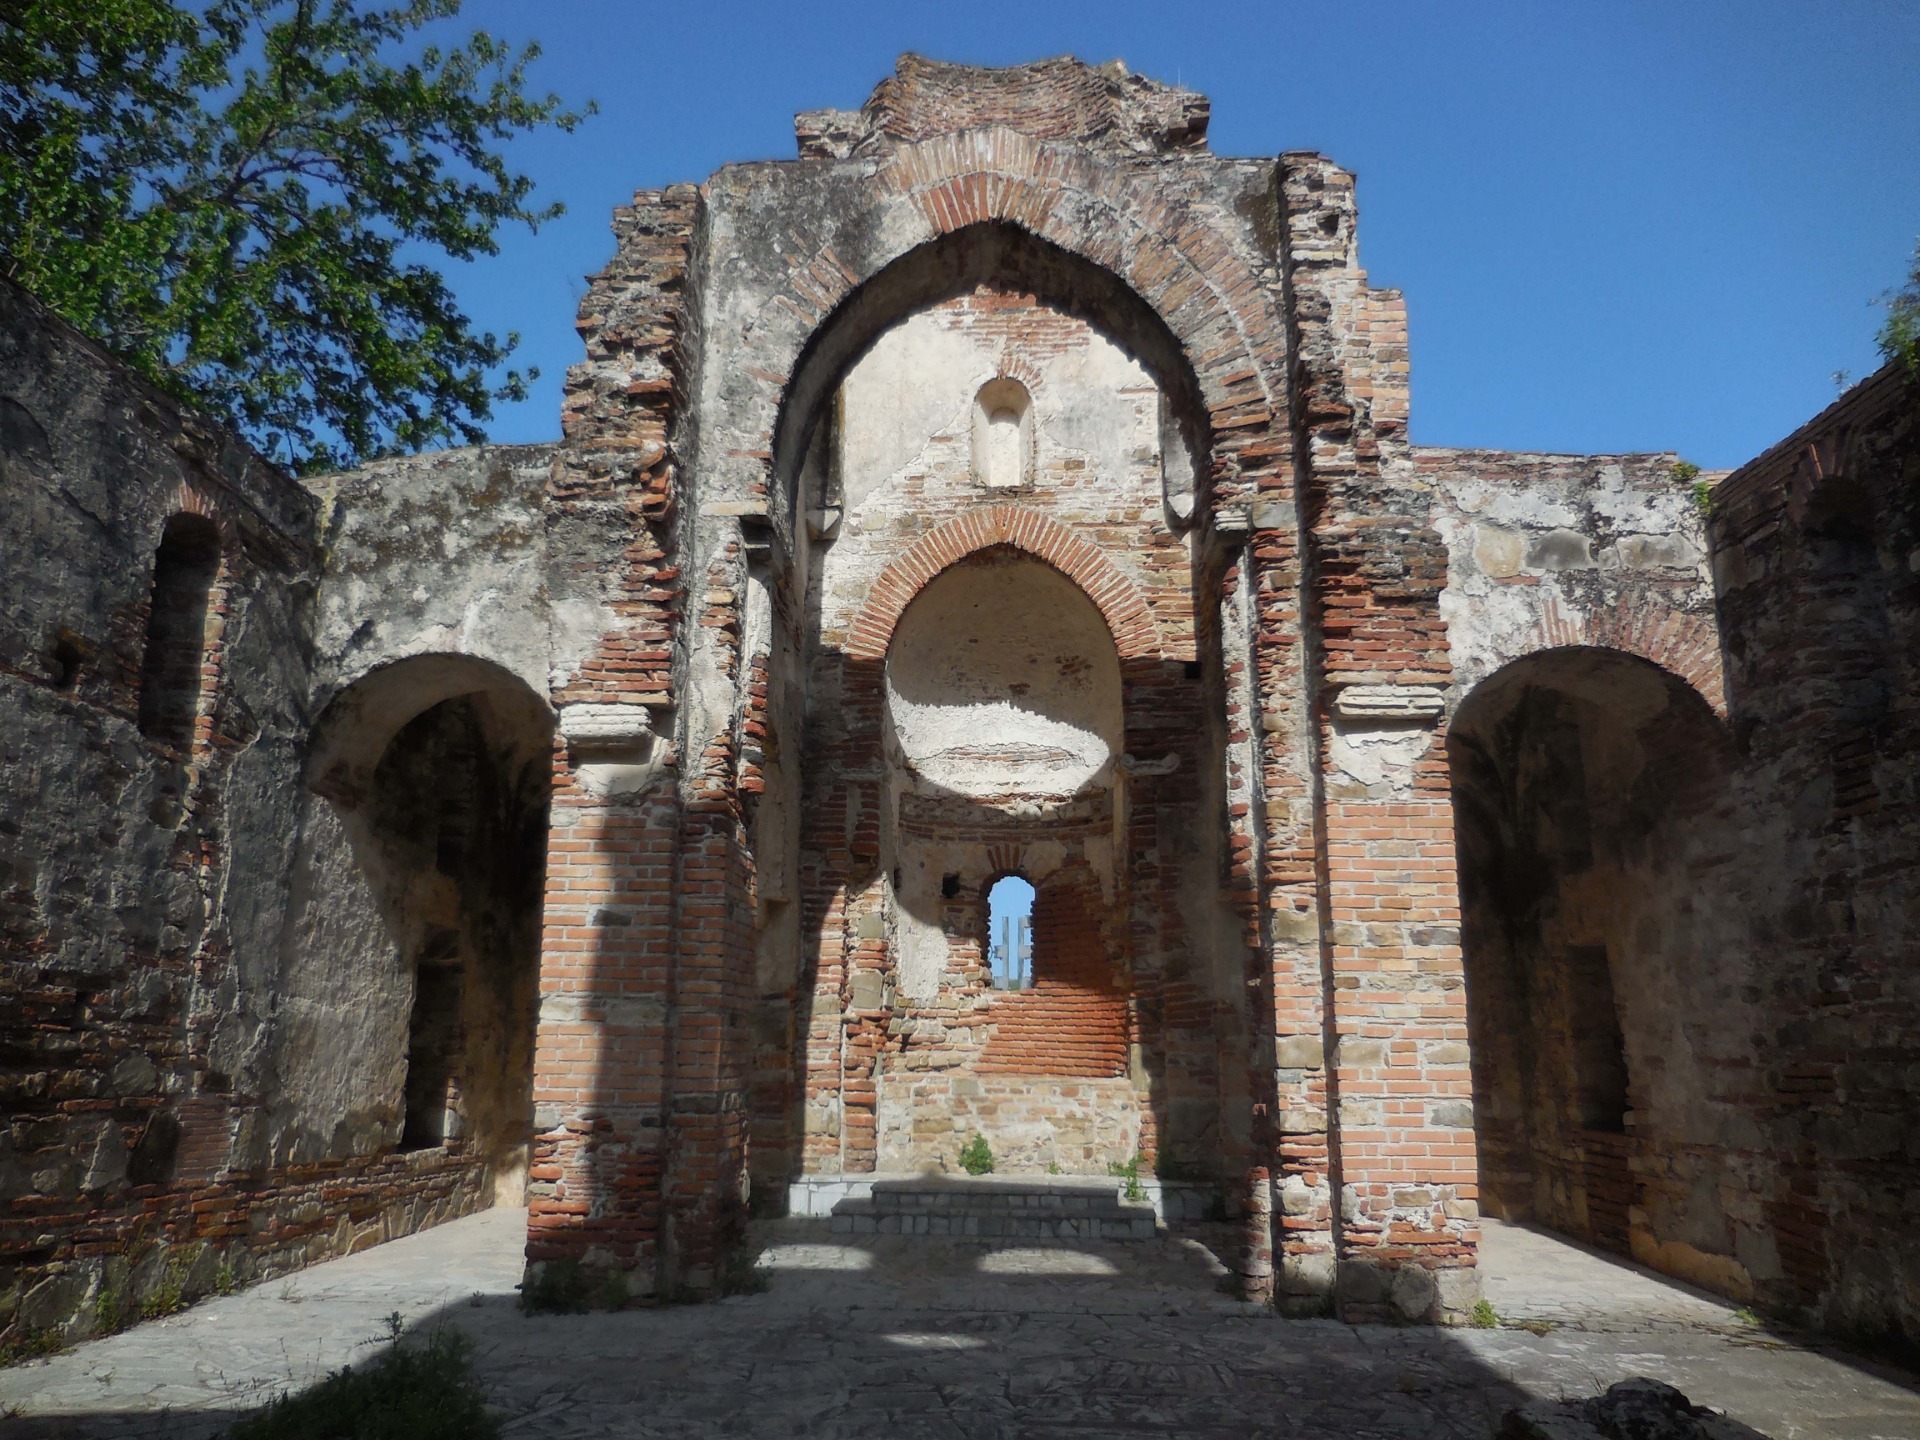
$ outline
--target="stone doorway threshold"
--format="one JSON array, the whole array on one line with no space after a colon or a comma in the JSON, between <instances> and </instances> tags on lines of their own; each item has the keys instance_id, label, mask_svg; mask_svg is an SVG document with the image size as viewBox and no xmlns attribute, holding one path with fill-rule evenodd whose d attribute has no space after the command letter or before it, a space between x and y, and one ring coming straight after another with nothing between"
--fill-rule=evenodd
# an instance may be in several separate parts
<instances>
[{"instance_id":1,"label":"stone doorway threshold","mask_svg":"<svg viewBox=\"0 0 1920 1440\"><path fill-rule=\"evenodd\" d=\"M1196 1240L1037 1242L833 1235L823 1219L779 1221L759 1231L764 1290L708 1304L570 1317L523 1317L515 1307L522 1216L496 1209L0 1374L7 1440L181 1440L212 1435L270 1395L372 1355L393 1311L411 1328L453 1323L473 1336L476 1365L510 1437L751 1436L870 1437L1221 1436L1368 1437L1372 1440L1485 1440L1506 1408L1526 1400L1590 1394L1629 1374L1659 1377L1779 1440L1909 1440L1920 1433L1920 1394L1912 1377L1766 1333L1723 1303L1539 1232L1489 1224L1486 1290L1508 1327L1467 1332L1281 1320L1219 1292L1220 1265Z\"/></svg>"}]
</instances>

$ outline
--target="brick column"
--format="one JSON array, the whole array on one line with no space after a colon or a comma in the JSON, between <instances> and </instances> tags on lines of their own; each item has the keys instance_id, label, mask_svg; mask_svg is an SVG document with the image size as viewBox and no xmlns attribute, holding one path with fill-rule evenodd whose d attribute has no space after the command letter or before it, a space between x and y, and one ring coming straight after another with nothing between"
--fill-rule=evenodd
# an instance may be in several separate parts
<instances>
[{"instance_id":1,"label":"brick column","mask_svg":"<svg viewBox=\"0 0 1920 1440\"><path fill-rule=\"evenodd\" d=\"M677 690L686 663L681 574L687 543L683 476L670 444L687 401L685 335L696 286L690 259L702 206L693 186L639 194L615 215L616 256L592 282L577 321L588 358L570 371L547 511L553 610L609 614L611 625L584 653L556 627L552 697L560 719L555 761L534 1079L536 1139L529 1188L529 1270L564 1259L584 1265L594 1301L612 1304L674 1282L665 1208L670 1160L703 1149L705 1137L689 1145L674 1124L676 1083L692 1080L675 1065L677 896L689 868L703 865L702 818L687 814L684 739L674 742ZM711 1248L696 1224L698 1255ZM695 925L695 953L707 938Z\"/></svg>"},{"instance_id":2,"label":"brick column","mask_svg":"<svg viewBox=\"0 0 1920 1440\"><path fill-rule=\"evenodd\" d=\"M534 1073L535 1149L529 1173L529 1265L570 1259L618 1280L597 1279L601 1299L652 1291L660 1237L660 1195L666 1158L668 1002L673 956L673 895L679 812L670 775L634 794L599 796L581 782L596 762L573 763L564 734L571 717L563 708L549 839Z\"/></svg>"},{"instance_id":3,"label":"brick column","mask_svg":"<svg viewBox=\"0 0 1920 1440\"><path fill-rule=\"evenodd\" d=\"M1316 733L1330 1058L1331 1158L1339 1189L1338 1304L1345 1318L1459 1321L1476 1298L1477 1183L1450 795L1438 727L1450 674L1445 625L1437 609L1448 560L1405 441L1408 381L1404 308L1396 292L1370 290L1355 255L1353 178L1316 155L1294 154L1281 159L1287 280L1297 356L1294 412L1316 664L1313 727Z\"/></svg>"}]
</instances>

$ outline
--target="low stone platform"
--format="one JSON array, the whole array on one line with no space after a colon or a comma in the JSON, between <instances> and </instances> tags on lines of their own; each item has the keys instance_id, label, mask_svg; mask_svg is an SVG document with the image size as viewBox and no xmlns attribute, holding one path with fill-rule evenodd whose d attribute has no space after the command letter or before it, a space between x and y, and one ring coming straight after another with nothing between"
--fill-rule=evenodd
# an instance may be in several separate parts
<instances>
[{"instance_id":1,"label":"low stone platform","mask_svg":"<svg viewBox=\"0 0 1920 1440\"><path fill-rule=\"evenodd\" d=\"M832 1208L830 1229L840 1235L915 1235L1017 1239L1078 1240L1152 1240L1158 1231L1152 1203L1123 1200L1117 1180L1100 1177L933 1177L875 1181L867 1197L843 1199Z\"/></svg>"}]
</instances>

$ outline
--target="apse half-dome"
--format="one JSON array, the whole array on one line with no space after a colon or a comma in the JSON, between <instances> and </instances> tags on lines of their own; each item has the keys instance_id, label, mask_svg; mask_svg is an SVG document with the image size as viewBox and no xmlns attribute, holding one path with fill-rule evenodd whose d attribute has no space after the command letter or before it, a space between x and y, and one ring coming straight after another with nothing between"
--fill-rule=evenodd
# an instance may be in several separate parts
<instances>
[{"instance_id":1,"label":"apse half-dome","mask_svg":"<svg viewBox=\"0 0 1920 1440\"><path fill-rule=\"evenodd\" d=\"M902 760L919 779L943 790L971 796L1031 795L1058 798L1075 794L1106 771L1122 743L1121 681L1115 644L1098 608L1075 583L1050 566L1014 550L994 550L956 565L933 579L908 606L892 638L887 661L887 695L893 742Z\"/></svg>"}]
</instances>

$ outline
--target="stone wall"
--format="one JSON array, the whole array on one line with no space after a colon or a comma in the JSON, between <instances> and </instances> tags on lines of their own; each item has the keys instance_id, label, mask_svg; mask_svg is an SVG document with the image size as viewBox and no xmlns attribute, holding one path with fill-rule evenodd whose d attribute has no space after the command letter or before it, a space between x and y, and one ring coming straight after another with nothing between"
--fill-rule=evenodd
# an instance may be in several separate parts
<instances>
[{"instance_id":1,"label":"stone wall","mask_svg":"<svg viewBox=\"0 0 1920 1440\"><path fill-rule=\"evenodd\" d=\"M362 947L332 927L354 923L313 843L325 804L302 783L312 716L308 671L318 559L314 498L233 440L137 380L16 290L0 286L0 475L7 519L0 627L0 865L5 869L0 964L7 1126L0 1138L0 1343L14 1351L116 1325L208 1290L404 1233L479 1203L483 1172L460 1145L397 1155L407 977L356 963ZM194 541L183 570L168 550L183 529ZM157 624L150 611L156 588L169 608Z\"/></svg>"},{"instance_id":2,"label":"stone wall","mask_svg":"<svg viewBox=\"0 0 1920 1440\"><path fill-rule=\"evenodd\" d=\"M1705 1183L1717 1183L1726 1215L1712 1268L1768 1303L1800 1308L1828 1326L1913 1347L1920 1343L1920 1256L1902 1205L1915 1189L1913 1066L1920 1025L1920 976L1911 961L1917 922L1916 746L1920 744L1920 632L1920 410L1912 380L1890 365L1714 489L1710 530L1736 767L1718 823L1679 857L1698 894L1675 901L1681 954L1722 956L1716 1007L1696 1020L1696 1041L1713 1082L1699 1102L1717 1122L1644 1165L1644 1199L1657 1263L1692 1256L1660 1248L1662 1219L1683 1214ZM1733 1005L1739 1022L1715 1023Z\"/></svg>"},{"instance_id":3,"label":"stone wall","mask_svg":"<svg viewBox=\"0 0 1920 1440\"><path fill-rule=\"evenodd\" d=\"M1911 1051L1916 997L1900 959L1913 932L1912 709L1914 403L1909 381L1888 369L1739 472L1708 478L1709 499L1673 474L1670 457L1535 457L1420 451L1417 462L1439 484L1451 565L1445 606L1460 683L1448 739L1461 852L1478 1139L1487 1202L1495 1213L1544 1222L1743 1300L1903 1347L1914 1344L1914 1262L1892 1200L1911 1186L1910 1105L1894 1080Z\"/></svg>"}]
</instances>

